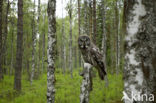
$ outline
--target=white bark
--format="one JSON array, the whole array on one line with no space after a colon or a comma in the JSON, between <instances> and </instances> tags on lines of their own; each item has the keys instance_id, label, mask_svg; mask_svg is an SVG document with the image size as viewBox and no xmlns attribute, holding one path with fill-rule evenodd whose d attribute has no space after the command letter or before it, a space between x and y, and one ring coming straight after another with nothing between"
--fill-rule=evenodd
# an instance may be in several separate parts
<instances>
[{"instance_id":1,"label":"white bark","mask_svg":"<svg viewBox=\"0 0 156 103\"><path fill-rule=\"evenodd\" d=\"M47 52L48 62L47 77L47 103L54 103L55 101L55 86L54 88L55 80L55 73L54 75L55 69L55 64L54 66L55 61L56 47L56 13L55 15L56 9L56 0L48 0L48 6L47 10L48 14L48 48Z\"/></svg>"},{"instance_id":2,"label":"white bark","mask_svg":"<svg viewBox=\"0 0 156 103\"><path fill-rule=\"evenodd\" d=\"M91 85L90 87L91 83L91 79L90 81L91 76L90 78L91 74L91 72L90 74L92 67L92 65L88 63L84 63L83 79L81 86L80 100L80 103L89 103L89 99L90 89Z\"/></svg>"},{"instance_id":3,"label":"white bark","mask_svg":"<svg viewBox=\"0 0 156 103\"><path fill-rule=\"evenodd\" d=\"M155 57L156 51L156 41L155 37L156 30L156 26L155 21L156 23L156 18L154 8L156 5L155 1L139 0L135 0L137 1L133 2L130 0L126 1L125 2L126 8L125 14L126 12L126 16L125 18L127 26L126 47L125 64L124 73L124 77L125 81L124 83L125 93L128 94L129 98L132 98L131 95L133 91L133 94L138 94L142 93L148 95L154 93L155 96L156 91L155 86L156 88L156 80L155 82L156 76L156 55ZM136 103L151 103L153 102L145 101L145 98L142 102L136 101ZM131 100L125 100L125 103L133 103L133 101Z\"/></svg>"}]
</instances>

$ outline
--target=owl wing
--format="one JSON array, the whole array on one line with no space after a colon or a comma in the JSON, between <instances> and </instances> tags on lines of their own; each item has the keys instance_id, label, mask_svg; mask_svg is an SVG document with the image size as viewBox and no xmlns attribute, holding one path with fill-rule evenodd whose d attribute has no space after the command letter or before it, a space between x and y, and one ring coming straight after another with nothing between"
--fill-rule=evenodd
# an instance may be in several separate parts
<instances>
[{"instance_id":1,"label":"owl wing","mask_svg":"<svg viewBox=\"0 0 156 103\"><path fill-rule=\"evenodd\" d=\"M90 52L95 63L96 63L95 68L99 69L98 70L99 77L103 80L104 80L104 76L108 73L106 73L104 64L103 60L103 56L101 52L100 52L98 48L94 47L92 48L91 48Z\"/></svg>"}]
</instances>

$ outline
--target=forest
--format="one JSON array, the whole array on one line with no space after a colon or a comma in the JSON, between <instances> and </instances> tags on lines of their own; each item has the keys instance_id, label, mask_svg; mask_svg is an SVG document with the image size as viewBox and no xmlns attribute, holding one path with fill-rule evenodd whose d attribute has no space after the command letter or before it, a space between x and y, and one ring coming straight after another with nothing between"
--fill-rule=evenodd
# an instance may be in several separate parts
<instances>
[{"instance_id":1,"label":"forest","mask_svg":"<svg viewBox=\"0 0 156 103\"><path fill-rule=\"evenodd\" d=\"M156 0L0 0L0 103L80 103L156 103L155 99L156 93Z\"/></svg>"}]
</instances>

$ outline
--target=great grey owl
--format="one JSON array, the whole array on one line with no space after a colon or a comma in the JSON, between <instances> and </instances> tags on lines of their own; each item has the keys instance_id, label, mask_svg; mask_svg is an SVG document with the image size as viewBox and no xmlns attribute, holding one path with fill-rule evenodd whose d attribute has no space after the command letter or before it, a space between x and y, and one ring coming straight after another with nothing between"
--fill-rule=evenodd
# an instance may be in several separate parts
<instances>
[{"instance_id":1,"label":"great grey owl","mask_svg":"<svg viewBox=\"0 0 156 103\"><path fill-rule=\"evenodd\" d=\"M83 36L79 36L78 41L78 45L83 57L84 61L85 62L90 64L94 66L98 71L99 76L101 80L104 80L104 78L106 74L105 68L104 65L103 56L99 49L94 45L89 37L85 35L81 35Z\"/></svg>"}]
</instances>

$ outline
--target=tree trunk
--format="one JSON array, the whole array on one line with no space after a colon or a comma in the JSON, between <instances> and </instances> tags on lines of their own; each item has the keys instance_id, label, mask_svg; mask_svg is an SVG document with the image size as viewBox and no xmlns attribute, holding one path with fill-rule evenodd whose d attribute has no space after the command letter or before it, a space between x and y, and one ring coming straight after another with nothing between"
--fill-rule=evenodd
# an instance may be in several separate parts
<instances>
[{"instance_id":1,"label":"tree trunk","mask_svg":"<svg viewBox=\"0 0 156 103\"><path fill-rule=\"evenodd\" d=\"M45 28L44 28L42 40L42 74L44 71L44 69L45 65L44 67L45 55ZM44 26L45 24L46 14L45 13L44 20Z\"/></svg>"},{"instance_id":2,"label":"tree trunk","mask_svg":"<svg viewBox=\"0 0 156 103\"><path fill-rule=\"evenodd\" d=\"M6 57L7 53L7 47L6 42L7 44L8 30L8 16L10 5L10 4L9 0L8 0L6 10L5 20L4 33L4 39L2 51L3 64L4 62L3 66L4 64L4 68L3 68L6 72L7 74L7 68L5 66L7 65L7 61Z\"/></svg>"},{"instance_id":3,"label":"tree trunk","mask_svg":"<svg viewBox=\"0 0 156 103\"><path fill-rule=\"evenodd\" d=\"M79 37L81 34L81 18L80 14L81 14L80 8L81 8L80 0L78 0L78 20L79 32ZM79 67L81 67L81 55L80 51L78 52L79 58Z\"/></svg>"},{"instance_id":4,"label":"tree trunk","mask_svg":"<svg viewBox=\"0 0 156 103\"><path fill-rule=\"evenodd\" d=\"M74 62L76 62L74 64L76 65L73 67L77 69L77 48L78 47L74 46L74 60L75 58ZM76 40L75 39L75 41L76 41Z\"/></svg>"},{"instance_id":5,"label":"tree trunk","mask_svg":"<svg viewBox=\"0 0 156 103\"><path fill-rule=\"evenodd\" d=\"M93 7L92 8L93 3L92 0L89 0L89 34L90 38L92 38L93 32L93 9L92 11Z\"/></svg>"},{"instance_id":6,"label":"tree trunk","mask_svg":"<svg viewBox=\"0 0 156 103\"><path fill-rule=\"evenodd\" d=\"M116 32L115 30L116 34L116 74L119 74L119 59L120 61L119 54L119 43L120 45L119 40L119 19L120 15L119 17L118 6L118 0L117 0L113 3L115 3L115 9L114 7L115 11L115 24L116 30L115 28Z\"/></svg>"},{"instance_id":7,"label":"tree trunk","mask_svg":"<svg viewBox=\"0 0 156 103\"><path fill-rule=\"evenodd\" d=\"M27 68L28 80L29 81L30 81L31 75L29 66L30 62L29 64L29 59L27 59L27 67L25 68Z\"/></svg>"},{"instance_id":8,"label":"tree trunk","mask_svg":"<svg viewBox=\"0 0 156 103\"><path fill-rule=\"evenodd\" d=\"M156 25L156 1L154 0L150 1L144 0L138 0L134 1L130 0L125 0L125 8L124 15L126 26L127 34L125 40L126 40L125 47L126 52L125 57L124 79L124 84L125 92L129 97L132 100L125 100L125 103L129 103L133 101L131 98L131 93L136 94L147 94L148 98L152 94L156 95L156 54L156 29L155 31ZM155 101L151 102L145 100L147 99L143 98L143 100L141 103L155 103ZM135 103L140 103L137 98L136 97ZM152 100L155 98L151 99L153 98L149 99Z\"/></svg>"},{"instance_id":9,"label":"tree trunk","mask_svg":"<svg viewBox=\"0 0 156 103\"><path fill-rule=\"evenodd\" d=\"M70 0L70 2L69 6L70 4L69 8L69 12L70 26L70 32L69 36L70 34L69 45L69 51L70 49L69 54L69 66L71 73L71 78L73 78L72 71L73 73L73 66L72 53L72 0Z\"/></svg>"},{"instance_id":10,"label":"tree trunk","mask_svg":"<svg viewBox=\"0 0 156 103\"><path fill-rule=\"evenodd\" d=\"M64 40L65 40L65 34L64 27L65 29L64 24L64 18L63 11L64 7L63 4L63 0L62 1L62 40L63 44L62 49L62 62L63 70L63 74L65 74L66 68L66 45L64 44L66 44Z\"/></svg>"},{"instance_id":11,"label":"tree trunk","mask_svg":"<svg viewBox=\"0 0 156 103\"><path fill-rule=\"evenodd\" d=\"M32 49L33 47L32 52L32 64L31 77L30 82L32 86L32 84L34 77L35 69L36 65L35 67L35 62L36 58L35 60L36 54L35 56L36 52L36 36L35 23L35 2L37 1L34 0L34 11L33 16L32 29L32 42L33 40Z\"/></svg>"},{"instance_id":12,"label":"tree trunk","mask_svg":"<svg viewBox=\"0 0 156 103\"><path fill-rule=\"evenodd\" d=\"M54 88L55 80L55 74L54 76L55 69L55 65L54 67L55 62L56 48L56 13L55 15L56 9L56 0L48 0L48 6L47 10L48 16L48 24L49 22L48 31L48 48L47 52L48 62L47 79L47 103L54 103L55 101L55 86Z\"/></svg>"},{"instance_id":13,"label":"tree trunk","mask_svg":"<svg viewBox=\"0 0 156 103\"><path fill-rule=\"evenodd\" d=\"M23 0L18 0L18 14L17 29L17 43L16 58L15 72L14 83L14 89L18 91L21 91L21 78L22 64L22 60L23 50L22 46L23 42Z\"/></svg>"},{"instance_id":14,"label":"tree trunk","mask_svg":"<svg viewBox=\"0 0 156 103\"><path fill-rule=\"evenodd\" d=\"M96 35L97 37L96 30L96 0L93 0L93 41L96 45Z\"/></svg>"},{"instance_id":15,"label":"tree trunk","mask_svg":"<svg viewBox=\"0 0 156 103\"><path fill-rule=\"evenodd\" d=\"M89 35L89 31L88 18L88 0L84 0L84 19L83 30L84 28L83 33L85 35Z\"/></svg>"},{"instance_id":16,"label":"tree trunk","mask_svg":"<svg viewBox=\"0 0 156 103\"><path fill-rule=\"evenodd\" d=\"M0 25L1 23L0 28L0 80L4 79L3 78L3 74L2 65L2 28L3 30L2 26L3 22L2 24L2 19L3 13L2 15L3 9L3 0L0 0Z\"/></svg>"},{"instance_id":17,"label":"tree trunk","mask_svg":"<svg viewBox=\"0 0 156 103\"><path fill-rule=\"evenodd\" d=\"M40 41L42 40L39 38L38 45L39 49L38 52L38 56L36 57L37 59L37 73L36 71L37 75L37 79L40 73L40 68L39 70L40 66L40 52L41 46L40 48L41 44ZM37 37L41 37L40 36L39 30L40 16L40 10L41 12L40 7L40 0L38 0L38 11L37 24L37 30L36 28Z\"/></svg>"},{"instance_id":18,"label":"tree trunk","mask_svg":"<svg viewBox=\"0 0 156 103\"><path fill-rule=\"evenodd\" d=\"M12 51L14 51L13 47L14 39L14 24L12 20L12 31L11 35L12 33L11 42L11 62L10 71L10 75L12 75L13 71L13 66L14 56L14 52Z\"/></svg>"},{"instance_id":19,"label":"tree trunk","mask_svg":"<svg viewBox=\"0 0 156 103\"><path fill-rule=\"evenodd\" d=\"M101 0L102 6L102 12L103 10L102 14L103 28L102 41L102 52L104 57L103 60L104 58L105 69L107 72L107 62L106 58L107 54L106 56L107 50L107 46L106 41L107 43L106 29L106 2L103 0ZM108 78L106 74L105 80L106 82L106 86L110 85L108 83Z\"/></svg>"},{"instance_id":20,"label":"tree trunk","mask_svg":"<svg viewBox=\"0 0 156 103\"><path fill-rule=\"evenodd\" d=\"M89 103L89 96L91 88L91 82L92 82L90 78L91 78L91 73L92 65L88 64L89 63L84 63L84 69L83 73L82 77L83 75L83 80L81 86L80 90L81 88L80 98L80 103Z\"/></svg>"}]
</instances>

